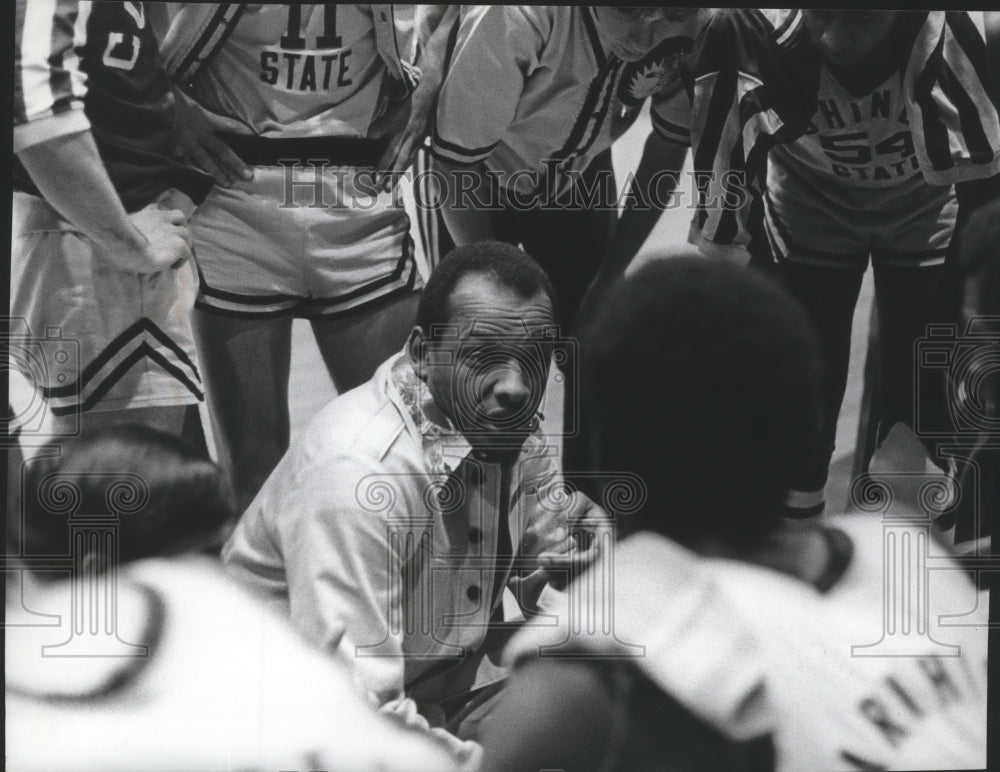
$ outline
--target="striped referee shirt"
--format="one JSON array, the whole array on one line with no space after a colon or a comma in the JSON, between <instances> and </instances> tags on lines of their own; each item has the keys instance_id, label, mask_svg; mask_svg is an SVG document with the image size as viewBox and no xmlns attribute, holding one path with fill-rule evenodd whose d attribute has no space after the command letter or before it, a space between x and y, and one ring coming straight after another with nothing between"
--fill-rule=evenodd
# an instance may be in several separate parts
<instances>
[{"instance_id":1,"label":"striped referee shirt","mask_svg":"<svg viewBox=\"0 0 1000 772\"><path fill-rule=\"evenodd\" d=\"M142 2L78 2L72 0L18 0L16 11L14 153L48 140L90 129L106 172L127 211L136 212L173 187L200 203L213 185L211 177L175 158L176 143L172 96L166 76L160 66L157 41ZM34 195L41 195L21 163L14 158L14 189Z\"/></svg>"},{"instance_id":2,"label":"striped referee shirt","mask_svg":"<svg viewBox=\"0 0 1000 772\"><path fill-rule=\"evenodd\" d=\"M75 45L81 45L86 36L86 25L92 3L17 0L15 19L14 128L14 153L56 137L86 130L91 126L83 111L83 99L87 91L86 78L80 69Z\"/></svg>"},{"instance_id":3,"label":"striped referee shirt","mask_svg":"<svg viewBox=\"0 0 1000 772\"><path fill-rule=\"evenodd\" d=\"M748 226L752 197L763 193L768 150L779 144L792 142L806 133L817 110L821 59L807 36L800 11L744 9L718 12L680 67L690 101L690 123L685 127L676 112L660 111L653 124L664 138L683 143L689 128L699 197L690 239L706 253L727 255L743 251L749 242ZM1000 172L1000 115L986 47L985 22L982 12L936 11L906 13L899 32L913 42L905 47L909 56L900 63L904 102L920 172L928 184L947 185L989 177Z\"/></svg>"}]
</instances>

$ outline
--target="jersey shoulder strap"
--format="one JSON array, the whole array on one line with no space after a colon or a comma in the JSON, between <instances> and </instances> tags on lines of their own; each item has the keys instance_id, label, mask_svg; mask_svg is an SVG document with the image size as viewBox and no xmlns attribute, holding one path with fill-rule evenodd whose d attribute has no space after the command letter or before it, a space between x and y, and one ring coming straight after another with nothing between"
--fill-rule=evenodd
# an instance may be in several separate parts
<instances>
[{"instance_id":1,"label":"jersey shoulder strap","mask_svg":"<svg viewBox=\"0 0 1000 772\"><path fill-rule=\"evenodd\" d=\"M990 67L992 91L990 95L996 104L1000 105L1000 12L994 11L985 11L983 14L985 39L988 59Z\"/></svg>"},{"instance_id":2,"label":"jersey shoulder strap","mask_svg":"<svg viewBox=\"0 0 1000 772\"><path fill-rule=\"evenodd\" d=\"M246 7L246 3L185 3L173 19L161 47L162 64L170 79L179 84L189 83L204 64L211 59L232 32Z\"/></svg>"},{"instance_id":3,"label":"jersey shoulder strap","mask_svg":"<svg viewBox=\"0 0 1000 772\"><path fill-rule=\"evenodd\" d=\"M402 85L405 89L404 96L409 94L415 88L420 76L419 69L402 57L400 53L394 16L393 6L389 4L373 4L371 7L376 38L376 47L391 79Z\"/></svg>"}]
</instances>

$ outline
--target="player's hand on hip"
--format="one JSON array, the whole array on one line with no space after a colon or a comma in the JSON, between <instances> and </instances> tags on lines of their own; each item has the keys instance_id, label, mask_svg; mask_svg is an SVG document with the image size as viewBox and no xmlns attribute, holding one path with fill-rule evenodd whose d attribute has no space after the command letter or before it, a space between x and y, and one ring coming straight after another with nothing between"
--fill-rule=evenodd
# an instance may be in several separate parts
<instances>
[{"instance_id":1,"label":"player's hand on hip","mask_svg":"<svg viewBox=\"0 0 1000 772\"><path fill-rule=\"evenodd\" d=\"M252 169L244 163L228 145L216 135L220 131L233 129L231 122L204 109L180 89L175 87L175 124L178 141L185 156L194 164L212 176L220 186L229 187L239 180L249 180L253 177Z\"/></svg>"},{"instance_id":2,"label":"player's hand on hip","mask_svg":"<svg viewBox=\"0 0 1000 772\"><path fill-rule=\"evenodd\" d=\"M192 256L190 232L187 227L185 214L178 209L161 208L159 202L154 202L128 217L141 235L145 237L145 242L131 258L131 270L141 273L153 273L178 267Z\"/></svg>"}]
</instances>

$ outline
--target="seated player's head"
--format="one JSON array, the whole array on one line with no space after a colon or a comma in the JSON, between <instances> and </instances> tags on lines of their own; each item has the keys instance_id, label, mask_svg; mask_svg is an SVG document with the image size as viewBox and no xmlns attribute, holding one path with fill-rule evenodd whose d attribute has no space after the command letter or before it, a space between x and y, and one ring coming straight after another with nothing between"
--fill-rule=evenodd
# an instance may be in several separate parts
<instances>
[{"instance_id":1,"label":"seated player's head","mask_svg":"<svg viewBox=\"0 0 1000 772\"><path fill-rule=\"evenodd\" d=\"M555 293L548 277L535 261L518 248L502 242L488 241L463 246L450 252L433 271L419 301L416 324L407 345L420 377L426 382L435 404L476 449L515 452L537 425L537 414L544 392L556 334L554 322Z\"/></svg>"},{"instance_id":2,"label":"seated player's head","mask_svg":"<svg viewBox=\"0 0 1000 772\"><path fill-rule=\"evenodd\" d=\"M605 47L623 61L633 62L641 59L659 45L669 40L692 43L712 14L712 9L700 8L633 7L613 6L594 6L598 34Z\"/></svg>"},{"instance_id":3,"label":"seated player's head","mask_svg":"<svg viewBox=\"0 0 1000 772\"><path fill-rule=\"evenodd\" d=\"M26 466L23 508L20 530L25 555L66 555L80 546L70 544L71 525L112 521L118 562L124 563L145 558L217 547L223 529L235 521L235 505L223 470L177 437L143 425L114 424L72 439L53 442ZM85 543L86 554L97 558L106 546L96 541Z\"/></svg>"},{"instance_id":4,"label":"seated player's head","mask_svg":"<svg viewBox=\"0 0 1000 772\"><path fill-rule=\"evenodd\" d=\"M813 44L824 60L837 67L851 67L861 64L887 42L899 16L899 11L831 10L802 10L803 21Z\"/></svg>"},{"instance_id":5,"label":"seated player's head","mask_svg":"<svg viewBox=\"0 0 1000 772\"><path fill-rule=\"evenodd\" d=\"M594 472L636 472L644 481L649 494L644 509L621 524L624 532L653 529L697 550L710 544L738 549L759 543L780 520L780 506L786 494L793 462L819 423L819 362L817 346L803 311L770 280L729 264L686 255L654 261L610 288L601 309L580 333L581 395Z\"/></svg>"}]
</instances>

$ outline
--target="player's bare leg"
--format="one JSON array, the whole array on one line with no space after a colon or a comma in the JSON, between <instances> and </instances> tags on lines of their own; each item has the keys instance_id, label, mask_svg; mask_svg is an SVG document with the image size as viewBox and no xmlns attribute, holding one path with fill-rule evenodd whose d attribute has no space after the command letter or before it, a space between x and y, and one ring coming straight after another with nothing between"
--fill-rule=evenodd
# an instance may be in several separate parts
<instances>
[{"instance_id":1,"label":"player's bare leg","mask_svg":"<svg viewBox=\"0 0 1000 772\"><path fill-rule=\"evenodd\" d=\"M195 310L193 317L195 335L220 463L230 470L240 512L245 509L283 455L289 444L288 388L291 342L291 317L243 319L227 317Z\"/></svg>"},{"instance_id":2,"label":"player's bare leg","mask_svg":"<svg viewBox=\"0 0 1000 772\"><path fill-rule=\"evenodd\" d=\"M333 319L315 318L311 322L318 346L339 394L368 380L380 364L401 348L415 322L419 291L414 291L404 296L382 302L378 301L343 318Z\"/></svg>"}]
</instances>

